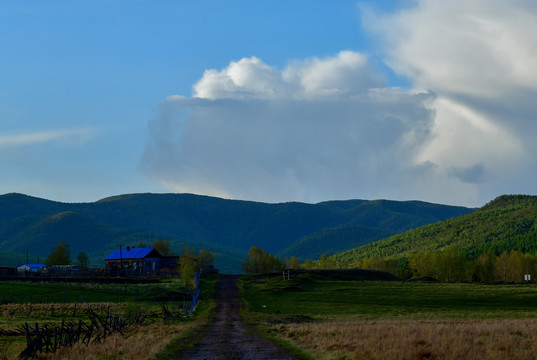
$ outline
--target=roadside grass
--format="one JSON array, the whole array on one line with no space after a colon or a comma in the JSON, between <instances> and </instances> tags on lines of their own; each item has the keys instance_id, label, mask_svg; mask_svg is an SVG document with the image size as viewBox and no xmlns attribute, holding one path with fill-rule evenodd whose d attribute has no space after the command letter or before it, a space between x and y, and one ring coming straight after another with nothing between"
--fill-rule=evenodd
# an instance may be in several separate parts
<instances>
[{"instance_id":1,"label":"roadside grass","mask_svg":"<svg viewBox=\"0 0 537 360\"><path fill-rule=\"evenodd\" d=\"M281 274L242 276L240 284L240 291L245 304L243 315L250 323L257 324L262 334L279 342L302 358L331 359L505 359L537 358L537 285L504 284L490 285L459 283L412 283L379 280L372 272L368 280L356 280L346 272L300 272L291 273L291 280L283 281Z\"/></svg>"},{"instance_id":2,"label":"roadside grass","mask_svg":"<svg viewBox=\"0 0 537 360\"><path fill-rule=\"evenodd\" d=\"M16 282L0 283L0 298L27 299L31 296L31 301L21 301L17 303L0 305L0 329L9 330L27 323L52 324L59 323L63 320L71 321L86 320L85 309L89 307L98 313L116 312L125 315L138 309L144 309L149 305L148 312L157 312L161 310L161 302L166 300L171 310L173 298L175 308L183 306L183 301L192 299L184 290L180 281L176 280L153 284L116 284L20 283ZM80 343L72 348L62 348L55 354L38 356L43 359L134 359L173 358L161 355L172 349L180 349L182 345L179 339L191 337L210 317L212 300L216 279L210 277L201 281L201 296L194 316L175 320L151 320L143 326L138 326L127 329L124 337L120 335L109 336L103 343L86 346ZM2 336L0 340L0 359L15 359L24 348L26 343L25 338L20 336Z\"/></svg>"},{"instance_id":3,"label":"roadside grass","mask_svg":"<svg viewBox=\"0 0 537 360\"><path fill-rule=\"evenodd\" d=\"M169 343L160 352L156 354L155 359L161 360L174 359L183 351L194 347L200 341L204 334L203 328L208 328L214 318L216 304L214 300L218 281L220 280L221 276L215 275L207 275L200 284L200 299L196 308L195 314L192 322L186 331L181 334L171 337Z\"/></svg>"}]
</instances>

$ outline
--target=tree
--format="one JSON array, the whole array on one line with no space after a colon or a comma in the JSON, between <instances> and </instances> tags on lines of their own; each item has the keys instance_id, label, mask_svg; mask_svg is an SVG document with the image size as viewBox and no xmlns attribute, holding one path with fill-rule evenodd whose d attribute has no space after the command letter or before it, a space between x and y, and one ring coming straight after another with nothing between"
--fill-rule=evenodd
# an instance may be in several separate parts
<instances>
[{"instance_id":1,"label":"tree","mask_svg":"<svg viewBox=\"0 0 537 360\"><path fill-rule=\"evenodd\" d=\"M185 245L183 253L180 257L179 264L179 272L183 281L185 288L190 289L195 287L195 281L194 277L196 272L196 258L195 253L192 249Z\"/></svg>"},{"instance_id":2,"label":"tree","mask_svg":"<svg viewBox=\"0 0 537 360\"><path fill-rule=\"evenodd\" d=\"M524 278L523 254L520 252L515 250L509 251L509 256L507 261L508 267L507 277L507 281L512 282L523 282Z\"/></svg>"},{"instance_id":3,"label":"tree","mask_svg":"<svg viewBox=\"0 0 537 360\"><path fill-rule=\"evenodd\" d=\"M279 271L283 269L282 261L278 258L259 247L254 246L250 248L248 253L248 257L242 264L243 271L250 273L260 273L275 272Z\"/></svg>"},{"instance_id":4,"label":"tree","mask_svg":"<svg viewBox=\"0 0 537 360\"><path fill-rule=\"evenodd\" d=\"M152 247L158 251L162 256L168 256L172 255L171 251L170 250L170 245L168 241L162 240L157 240L153 243Z\"/></svg>"},{"instance_id":5,"label":"tree","mask_svg":"<svg viewBox=\"0 0 537 360\"><path fill-rule=\"evenodd\" d=\"M509 271L509 255L507 252L503 252L500 256L496 257L494 266L497 279L498 279L503 282L507 282L508 275Z\"/></svg>"},{"instance_id":6,"label":"tree","mask_svg":"<svg viewBox=\"0 0 537 360\"><path fill-rule=\"evenodd\" d=\"M53 248L47 260L47 265L68 265L71 263L70 254L69 244L64 242L59 242L57 246Z\"/></svg>"},{"instance_id":7,"label":"tree","mask_svg":"<svg viewBox=\"0 0 537 360\"><path fill-rule=\"evenodd\" d=\"M426 277L436 277L437 275L433 265L433 254L421 252L414 255L409 258L409 267L412 271L413 277L417 278Z\"/></svg>"},{"instance_id":8,"label":"tree","mask_svg":"<svg viewBox=\"0 0 537 360\"><path fill-rule=\"evenodd\" d=\"M80 269L81 270L87 270L89 267L90 261L88 257L84 252L80 252L77 256L77 262Z\"/></svg>"},{"instance_id":9,"label":"tree","mask_svg":"<svg viewBox=\"0 0 537 360\"><path fill-rule=\"evenodd\" d=\"M490 283L494 281L494 266L496 257L492 251L490 251L481 255L475 260L474 267L474 274L472 280L477 281L485 282L486 283Z\"/></svg>"},{"instance_id":10,"label":"tree","mask_svg":"<svg viewBox=\"0 0 537 360\"><path fill-rule=\"evenodd\" d=\"M324 269L332 269L339 268L337 262L334 258L329 256L328 253L323 253L320 257L318 261L319 268Z\"/></svg>"},{"instance_id":11,"label":"tree","mask_svg":"<svg viewBox=\"0 0 537 360\"><path fill-rule=\"evenodd\" d=\"M382 271L388 272L396 276L401 276L402 269L407 263L406 258L404 262L399 263L397 260L389 258L374 257L370 257L370 258L362 260L358 265L359 268L371 270Z\"/></svg>"},{"instance_id":12,"label":"tree","mask_svg":"<svg viewBox=\"0 0 537 360\"><path fill-rule=\"evenodd\" d=\"M214 254L211 252L201 249L199 252L197 259L197 267L198 269L202 269L214 262Z\"/></svg>"},{"instance_id":13,"label":"tree","mask_svg":"<svg viewBox=\"0 0 537 360\"><path fill-rule=\"evenodd\" d=\"M286 269L300 269L301 267L300 263L297 257L295 256L293 256L289 259L285 258L285 265Z\"/></svg>"},{"instance_id":14,"label":"tree","mask_svg":"<svg viewBox=\"0 0 537 360\"><path fill-rule=\"evenodd\" d=\"M435 258L437 271L439 280L449 282L461 282L465 280L466 274L466 255L459 249L454 246L448 246L438 253L437 253Z\"/></svg>"}]
</instances>

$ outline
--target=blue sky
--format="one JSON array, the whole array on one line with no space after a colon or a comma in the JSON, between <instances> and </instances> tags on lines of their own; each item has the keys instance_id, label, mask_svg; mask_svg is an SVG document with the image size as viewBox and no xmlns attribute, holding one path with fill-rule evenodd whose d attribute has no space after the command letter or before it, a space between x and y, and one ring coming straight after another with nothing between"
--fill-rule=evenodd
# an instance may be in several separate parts
<instances>
[{"instance_id":1,"label":"blue sky","mask_svg":"<svg viewBox=\"0 0 537 360\"><path fill-rule=\"evenodd\" d=\"M233 198L273 202L363 198L411 199L477 206L503 193L534 193L531 179L537 168L532 156L535 129L533 115L535 40L535 6L529 1L509 2L476 0L467 2L403 1L157 1L0 1L0 193L19 192L60 201L94 201L110 195L134 192L191 192Z\"/></svg>"}]
</instances>

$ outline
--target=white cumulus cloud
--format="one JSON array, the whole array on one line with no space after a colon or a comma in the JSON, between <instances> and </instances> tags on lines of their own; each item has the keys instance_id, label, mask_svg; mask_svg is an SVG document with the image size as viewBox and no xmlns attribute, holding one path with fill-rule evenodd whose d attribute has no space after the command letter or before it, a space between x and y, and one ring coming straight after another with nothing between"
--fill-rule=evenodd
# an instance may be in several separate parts
<instances>
[{"instance_id":1,"label":"white cumulus cloud","mask_svg":"<svg viewBox=\"0 0 537 360\"><path fill-rule=\"evenodd\" d=\"M409 79L412 89L390 88L363 53L343 51L332 57L294 60L281 70L254 56L233 61L225 68L207 70L193 88L193 97L171 96L161 104L158 116L150 122L150 136L140 166L151 179L172 190L262 201L317 201L340 198L374 198L415 199L473 206L478 206L503 193L534 193L534 179L537 174L536 112L537 80L537 36L537 5L530 1L471 0L435 1L418 0L392 14L379 14L362 7L363 23L377 40L385 63L395 72Z\"/></svg>"},{"instance_id":2,"label":"white cumulus cloud","mask_svg":"<svg viewBox=\"0 0 537 360\"><path fill-rule=\"evenodd\" d=\"M342 51L337 56L323 59L315 58L294 62L282 70L269 66L257 57L246 58L231 62L229 66L220 71L212 69L206 70L203 76L194 86L194 97L213 99L225 98L246 99L317 99L332 96L337 97L355 95L376 87L383 86L381 79L375 75L370 67L367 57L359 53L351 51Z\"/></svg>"},{"instance_id":3,"label":"white cumulus cloud","mask_svg":"<svg viewBox=\"0 0 537 360\"><path fill-rule=\"evenodd\" d=\"M142 168L152 179L176 191L185 191L262 201L318 201L327 199L366 196L387 197L392 187L405 183L411 188L415 186L409 174L422 173L429 169L415 165L413 159L420 149L432 126L433 112L425 106L434 99L434 94L426 92L410 92L382 87L382 80L373 72L365 55L345 50L334 57L322 59L315 58L292 62L282 70L267 65L258 58L244 58L221 70L210 70L194 85L194 97L172 96L161 104L160 116L150 123L151 136L142 161Z\"/></svg>"}]
</instances>

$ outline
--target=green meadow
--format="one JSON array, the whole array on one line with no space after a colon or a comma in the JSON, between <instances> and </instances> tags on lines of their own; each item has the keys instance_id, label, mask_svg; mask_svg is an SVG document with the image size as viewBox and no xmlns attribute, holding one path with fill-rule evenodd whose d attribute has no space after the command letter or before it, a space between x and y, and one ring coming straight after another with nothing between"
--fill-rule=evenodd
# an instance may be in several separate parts
<instances>
[{"instance_id":1,"label":"green meadow","mask_svg":"<svg viewBox=\"0 0 537 360\"><path fill-rule=\"evenodd\" d=\"M71 303L95 303L106 302L110 303L137 302L156 302L163 301L182 300L186 295L184 291L177 282L168 282L145 284L89 283L55 282L32 282L6 281L0 283L0 304L14 303L23 304Z\"/></svg>"},{"instance_id":2,"label":"green meadow","mask_svg":"<svg viewBox=\"0 0 537 360\"><path fill-rule=\"evenodd\" d=\"M472 283L427 283L375 280L376 275L372 271L370 279L357 279L353 275L341 276L352 272L320 271L318 272L301 272L291 273L291 279L283 281L282 275L243 276L241 284L241 293L247 305L247 310L252 313L270 315L295 315L315 317L349 315L366 318L389 317L424 318L514 318L537 317L537 284L502 284L488 285Z\"/></svg>"}]
</instances>

